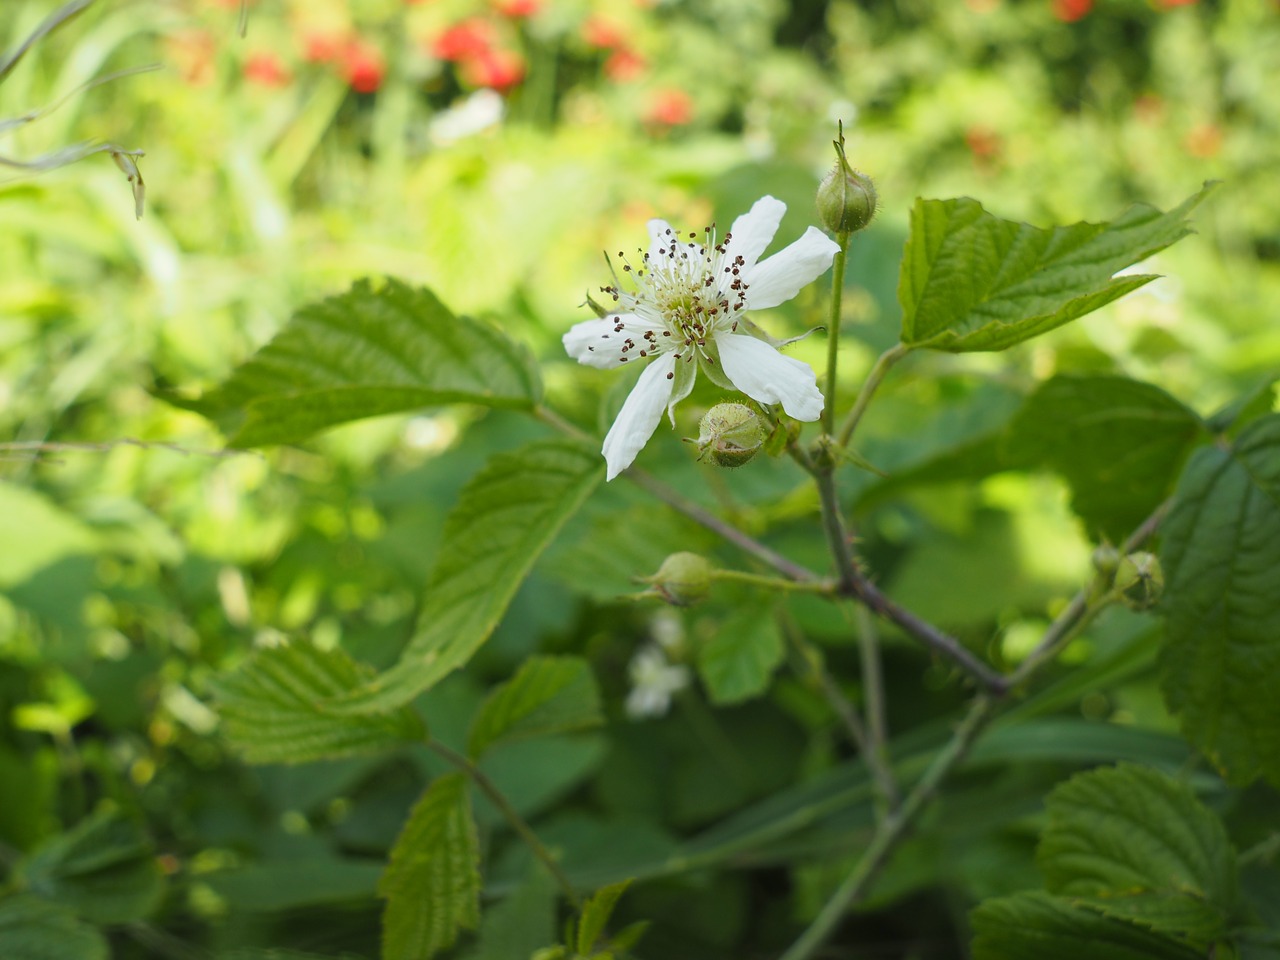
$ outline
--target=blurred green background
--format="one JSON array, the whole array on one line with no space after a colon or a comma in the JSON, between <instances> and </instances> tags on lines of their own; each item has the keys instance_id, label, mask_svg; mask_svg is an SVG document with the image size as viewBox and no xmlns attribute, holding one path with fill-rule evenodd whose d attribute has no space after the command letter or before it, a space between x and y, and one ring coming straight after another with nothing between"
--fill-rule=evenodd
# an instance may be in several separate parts
<instances>
[{"instance_id":1,"label":"blurred green background","mask_svg":"<svg viewBox=\"0 0 1280 960\"><path fill-rule=\"evenodd\" d=\"M101 0L36 48L0 86L0 118L22 115L103 72L156 62L162 68L75 95L57 111L0 138L0 155L18 159L95 137L146 150L147 214L136 223L127 183L105 155L31 178L0 167L0 682L0 868L10 884L15 863L108 802L142 825L156 872L133 924L111 928L116 957L191 956L261 945L372 955L377 947L377 866L433 766L417 753L301 768L244 769L218 743L207 683L258 641L305 634L383 666L410 634L438 531L460 485L489 456L539 432L514 414L449 409L341 427L304 448L222 456L212 427L158 397L212 386L279 329L293 309L374 274L431 286L452 309L487 319L540 355L552 403L595 430L630 386L569 362L558 341L608 275L600 251L636 250L652 215L691 228L727 222L766 192L790 204L775 250L816 220L812 197L842 120L852 162L877 180L881 213L853 246L846 299L843 387L847 397L897 332L896 269L913 198L973 195L996 214L1042 224L1112 217L1133 200L1170 208L1211 178L1225 185L1197 214L1199 232L1149 265L1168 277L1062 331L1003 355L915 357L894 372L866 421L860 451L892 477L847 471L842 482L879 578L893 595L997 660L1016 661L1086 571L1089 546L1057 480L1024 472L948 479L947 456L1000 426L1029 388L1056 371L1117 371L1159 384L1207 415L1280 367L1280 5L1272 0L907 0L857 3L832 0L258 0L241 39L236 2ZM708 537L617 483L596 497L536 573L484 654L422 705L439 737L453 737L484 690L536 649L587 654L609 696L613 721L604 733L553 740L494 757L492 773L541 830L598 870L659 862L684 838L786 786L830 773L844 755L834 717L792 672L726 707L690 686L661 719L628 716L629 662L658 636L671 660L689 659L758 600L744 594L680 616L613 601L673 549L717 549ZM846 935L879 956L963 956L965 909L977 898L1035 882L1029 857L1040 795L1076 761L1024 744L975 769L883 883L874 909ZM669 958L771 956L821 903L868 824L855 810L808 837L649 883L628 898L627 911L656 921L639 955ZM692 464L695 409L720 398L704 386L678 432L660 429L641 462L806 562L825 570L812 495L786 462L716 476ZM1126 612L1110 617L1068 655L1096 678L1045 702L1041 713L1148 736L1173 731L1150 677L1149 620ZM924 738L962 696L945 669L888 637L892 727ZM801 630L821 644L856 696L849 623L818 604L796 603L772 634L752 640L772 666L782 657L777 629ZM12 49L56 6L48 0L2 0L0 50ZM820 324L824 294L815 287L765 320L775 336ZM525 867L487 810L497 880L510 883ZM127 438L176 446L31 451L29 444L104 443ZM826 345L815 335L794 352L819 367Z\"/></svg>"}]
</instances>

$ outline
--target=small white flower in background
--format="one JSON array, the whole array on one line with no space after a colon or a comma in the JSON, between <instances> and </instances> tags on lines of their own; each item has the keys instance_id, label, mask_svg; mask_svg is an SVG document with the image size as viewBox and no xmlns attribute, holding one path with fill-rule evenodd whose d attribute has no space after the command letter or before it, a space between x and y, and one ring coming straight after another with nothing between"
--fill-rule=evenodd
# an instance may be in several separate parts
<instances>
[{"instance_id":1,"label":"small white flower in background","mask_svg":"<svg viewBox=\"0 0 1280 960\"><path fill-rule=\"evenodd\" d=\"M651 643L645 646L634 655L629 665L629 672L632 688L626 700L625 707L627 714L633 718L640 718L664 715L669 708L672 695L690 684L690 671L686 666L669 663L661 645Z\"/></svg>"},{"instance_id":2,"label":"small white flower in background","mask_svg":"<svg viewBox=\"0 0 1280 960\"><path fill-rule=\"evenodd\" d=\"M578 362L608 370L633 360L650 359L603 443L609 481L630 465L654 431L665 408L674 424L674 406L692 391L698 367L719 386L738 390L762 404L780 404L788 415L800 421L817 421L825 403L809 365L781 354L773 344L754 334L744 315L750 310L774 307L786 301L828 269L839 246L812 225L800 239L762 262L759 258L775 234L787 206L767 195L734 222L729 232L718 242L713 227L707 227L699 244L697 234L678 235L664 219L649 221L650 246L639 269L625 263L623 270L634 279L635 292L615 286L604 288L619 306L618 312L577 324L562 337L565 348Z\"/></svg>"}]
</instances>

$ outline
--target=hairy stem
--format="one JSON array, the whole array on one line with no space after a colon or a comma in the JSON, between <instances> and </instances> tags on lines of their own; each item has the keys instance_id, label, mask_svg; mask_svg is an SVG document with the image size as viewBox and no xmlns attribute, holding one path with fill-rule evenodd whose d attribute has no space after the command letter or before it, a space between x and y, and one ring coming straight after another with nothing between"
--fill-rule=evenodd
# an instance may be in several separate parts
<instances>
[{"instance_id":1,"label":"hairy stem","mask_svg":"<svg viewBox=\"0 0 1280 960\"><path fill-rule=\"evenodd\" d=\"M487 775L482 771L467 757L458 753L436 740L430 740L427 745L431 750L468 776L495 806L513 829L522 839L555 880L568 901L576 910L582 906L581 898L551 852L539 839L528 824Z\"/></svg>"},{"instance_id":2,"label":"hairy stem","mask_svg":"<svg viewBox=\"0 0 1280 960\"><path fill-rule=\"evenodd\" d=\"M842 299L847 260L847 254L851 236L849 230L837 234L838 251L834 257L830 319L827 332L828 344L828 353L824 423L825 433L834 437L837 403L837 383L839 336L842 310Z\"/></svg>"},{"instance_id":3,"label":"hairy stem","mask_svg":"<svg viewBox=\"0 0 1280 960\"><path fill-rule=\"evenodd\" d=\"M869 373L860 390L853 407L848 414L839 434L838 443L840 447L847 447L871 399L890 368L900 359L909 352L909 348L900 342L882 353Z\"/></svg>"}]
</instances>

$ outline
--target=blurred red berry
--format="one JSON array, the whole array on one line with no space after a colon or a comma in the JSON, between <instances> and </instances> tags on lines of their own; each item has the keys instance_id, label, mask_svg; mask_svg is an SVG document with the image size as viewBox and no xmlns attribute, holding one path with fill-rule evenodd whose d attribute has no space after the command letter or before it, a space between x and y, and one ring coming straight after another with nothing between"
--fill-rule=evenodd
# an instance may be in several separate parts
<instances>
[{"instance_id":1,"label":"blurred red berry","mask_svg":"<svg viewBox=\"0 0 1280 960\"><path fill-rule=\"evenodd\" d=\"M356 40L349 44L343 55L343 70L348 83L352 89L358 93L367 94L375 92L380 88L385 76L385 66L381 52L376 48L362 41Z\"/></svg>"},{"instance_id":2,"label":"blurred red berry","mask_svg":"<svg viewBox=\"0 0 1280 960\"><path fill-rule=\"evenodd\" d=\"M644 116L645 120L653 125L670 127L686 125L693 119L693 101L687 93L677 88L666 88L654 92L649 99Z\"/></svg>"},{"instance_id":3,"label":"blurred red berry","mask_svg":"<svg viewBox=\"0 0 1280 960\"><path fill-rule=\"evenodd\" d=\"M1187 5L1195 5L1199 0L1158 0L1158 5L1162 8L1167 9Z\"/></svg>"},{"instance_id":4,"label":"blurred red berry","mask_svg":"<svg viewBox=\"0 0 1280 960\"><path fill-rule=\"evenodd\" d=\"M988 162L997 158L1002 150L1002 141L998 133L990 128L978 125L970 126L965 132L964 137L967 146L976 161L980 163Z\"/></svg>"},{"instance_id":5,"label":"blurred red berry","mask_svg":"<svg viewBox=\"0 0 1280 960\"><path fill-rule=\"evenodd\" d=\"M433 53L441 59L452 62L459 62L479 56L489 51L493 45L493 36L492 29L488 23L482 20L473 18L455 23L434 39L432 46Z\"/></svg>"},{"instance_id":6,"label":"blurred red berry","mask_svg":"<svg viewBox=\"0 0 1280 960\"><path fill-rule=\"evenodd\" d=\"M476 56L465 59L460 66L463 80L474 86L487 88L500 92L505 92L520 83L525 75L525 62L518 52L499 48L485 50Z\"/></svg>"},{"instance_id":7,"label":"blurred red berry","mask_svg":"<svg viewBox=\"0 0 1280 960\"><path fill-rule=\"evenodd\" d=\"M585 20L582 25L582 37L588 45L597 49L610 50L624 46L626 38L621 27L601 17L593 15Z\"/></svg>"},{"instance_id":8,"label":"blurred red berry","mask_svg":"<svg viewBox=\"0 0 1280 960\"><path fill-rule=\"evenodd\" d=\"M513 19L531 17L537 14L542 8L542 0L495 0L495 8L502 15Z\"/></svg>"},{"instance_id":9,"label":"blurred red berry","mask_svg":"<svg viewBox=\"0 0 1280 960\"><path fill-rule=\"evenodd\" d=\"M339 60L343 55L347 41L343 36L331 33L313 31L307 33L304 37L304 59L313 63L327 63Z\"/></svg>"},{"instance_id":10,"label":"blurred red berry","mask_svg":"<svg viewBox=\"0 0 1280 960\"><path fill-rule=\"evenodd\" d=\"M1223 130L1214 123L1203 123L1192 129L1184 139L1184 147L1191 155L1201 159L1208 159L1214 157L1221 151L1223 140Z\"/></svg>"},{"instance_id":11,"label":"blurred red berry","mask_svg":"<svg viewBox=\"0 0 1280 960\"><path fill-rule=\"evenodd\" d=\"M1053 0L1053 16L1061 22L1068 23L1075 22L1085 17L1092 10L1093 0Z\"/></svg>"},{"instance_id":12,"label":"blurred red berry","mask_svg":"<svg viewBox=\"0 0 1280 960\"><path fill-rule=\"evenodd\" d=\"M289 73L276 55L269 52L259 52L250 55L246 60L243 67L243 76L248 80L265 86L278 87L286 85L290 79Z\"/></svg>"},{"instance_id":13,"label":"blurred red berry","mask_svg":"<svg viewBox=\"0 0 1280 960\"><path fill-rule=\"evenodd\" d=\"M647 61L636 52L623 46L610 54L606 60L603 69L607 78L616 83L623 83L635 80L642 76L647 70Z\"/></svg>"}]
</instances>

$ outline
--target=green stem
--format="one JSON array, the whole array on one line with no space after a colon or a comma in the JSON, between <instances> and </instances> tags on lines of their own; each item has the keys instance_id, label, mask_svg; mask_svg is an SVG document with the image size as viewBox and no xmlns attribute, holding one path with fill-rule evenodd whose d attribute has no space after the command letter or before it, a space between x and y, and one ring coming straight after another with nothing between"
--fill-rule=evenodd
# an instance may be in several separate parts
<instances>
[{"instance_id":1,"label":"green stem","mask_svg":"<svg viewBox=\"0 0 1280 960\"><path fill-rule=\"evenodd\" d=\"M843 289L847 262L847 253L852 233L846 231L837 234L836 240L839 246L833 262L833 272L830 321L828 328L828 356L824 418L825 430L828 435L834 435L837 403L837 378L839 335L841 322Z\"/></svg>"},{"instance_id":2,"label":"green stem","mask_svg":"<svg viewBox=\"0 0 1280 960\"><path fill-rule=\"evenodd\" d=\"M848 414L839 434L838 445L843 448L848 446L857 427L874 394L890 368L900 359L909 352L909 348L900 342L882 353L869 373L860 390L853 407Z\"/></svg>"},{"instance_id":3,"label":"green stem","mask_svg":"<svg viewBox=\"0 0 1280 960\"><path fill-rule=\"evenodd\" d=\"M813 957L843 918L850 907L862 897L918 814L929 801L942 781L965 756L993 713L994 701L983 694L974 701L968 713L949 741L908 794L902 805L879 825L858 863L829 899L812 923L782 956L781 960L806 960Z\"/></svg>"},{"instance_id":4,"label":"green stem","mask_svg":"<svg viewBox=\"0 0 1280 960\"><path fill-rule=\"evenodd\" d=\"M796 658L813 677L825 699L844 725L850 739L860 754L865 757L867 753L867 734L862 721L856 710L827 669L821 654L805 637L789 615L784 615L783 624L784 634L791 645ZM873 769L868 765L869 772Z\"/></svg>"},{"instance_id":5,"label":"green stem","mask_svg":"<svg viewBox=\"0 0 1280 960\"><path fill-rule=\"evenodd\" d=\"M1257 862L1270 863L1280 852L1280 832L1274 832L1269 836L1238 855L1237 862L1241 867L1250 865Z\"/></svg>"},{"instance_id":6,"label":"green stem","mask_svg":"<svg viewBox=\"0 0 1280 960\"><path fill-rule=\"evenodd\" d=\"M829 580L811 580L799 581L735 570L716 569L711 572L711 580L742 583L771 590L794 593L799 592L831 595L836 592L836 584Z\"/></svg>"},{"instance_id":7,"label":"green stem","mask_svg":"<svg viewBox=\"0 0 1280 960\"><path fill-rule=\"evenodd\" d=\"M468 758L458 753L436 740L430 740L427 745L430 749L468 776L496 807L512 828L522 839L559 885L566 898L575 909L580 909L582 904L581 898L551 852L539 839L528 824L487 775Z\"/></svg>"},{"instance_id":8,"label":"green stem","mask_svg":"<svg viewBox=\"0 0 1280 960\"><path fill-rule=\"evenodd\" d=\"M876 758L871 768L884 772L884 778L876 777L878 800L878 819L884 819L897 805L899 800L897 786L887 752L888 735L886 702L878 630L870 611L863 604L855 604L855 608L865 702L867 749Z\"/></svg>"}]
</instances>

